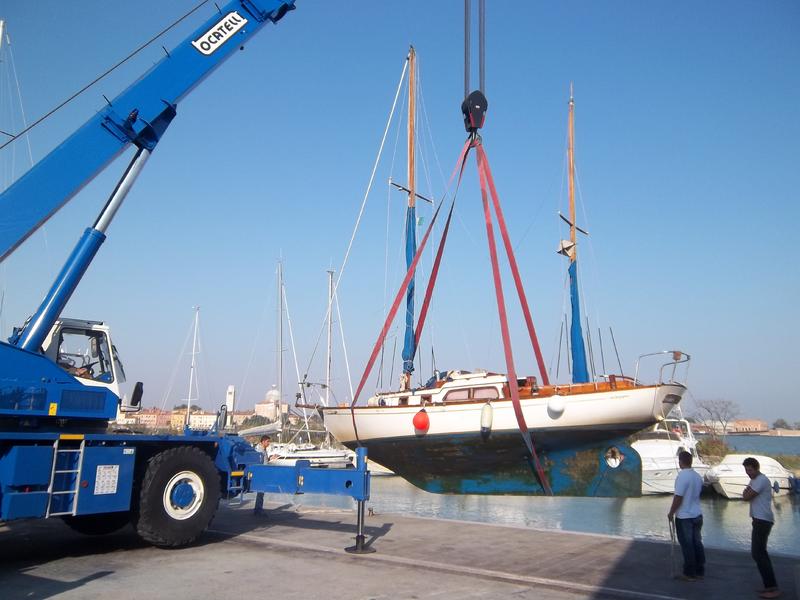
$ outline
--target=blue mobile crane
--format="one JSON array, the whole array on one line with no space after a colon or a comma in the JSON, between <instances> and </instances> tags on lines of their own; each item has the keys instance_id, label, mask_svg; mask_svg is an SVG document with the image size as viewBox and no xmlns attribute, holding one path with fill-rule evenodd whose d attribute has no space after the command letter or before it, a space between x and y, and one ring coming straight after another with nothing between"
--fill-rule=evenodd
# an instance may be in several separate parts
<instances>
[{"instance_id":1,"label":"blue mobile crane","mask_svg":"<svg viewBox=\"0 0 800 600\"><path fill-rule=\"evenodd\" d=\"M89 534L111 533L131 522L143 540L169 548L192 542L208 527L221 498L232 498L248 492L323 493L351 496L358 502L358 528L354 552L371 551L364 541L364 502L370 498L365 448L359 449L355 469L319 469L299 460L295 467L262 465L261 455L241 437L224 432L225 410L221 408L216 427L208 432L185 431L183 435L145 435L109 432L109 423L120 413L140 408L143 385L136 383L130 401L122 403L119 386L125 375L108 327L103 322L61 318L61 313L106 237L105 232L142 168L177 113L178 102L268 23L278 23L294 6L294 0L231 0L153 67L0 195L0 261L4 260L66 202L128 147L135 146L135 154L93 225L86 229L38 309L6 342L0 342L0 520L61 517L72 529Z\"/></svg>"}]
</instances>

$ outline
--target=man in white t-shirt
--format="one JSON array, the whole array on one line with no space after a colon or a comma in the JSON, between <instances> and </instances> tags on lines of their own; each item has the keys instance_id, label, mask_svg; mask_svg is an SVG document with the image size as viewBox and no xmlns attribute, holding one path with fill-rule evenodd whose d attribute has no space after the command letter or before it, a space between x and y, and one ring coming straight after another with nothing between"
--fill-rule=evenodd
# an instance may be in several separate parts
<instances>
[{"instance_id":1,"label":"man in white t-shirt","mask_svg":"<svg viewBox=\"0 0 800 600\"><path fill-rule=\"evenodd\" d=\"M742 462L750 481L743 493L744 500L750 502L749 513L752 520L751 554L757 566L763 582L764 588L759 595L760 598L776 598L780 596L770 558L767 552L767 544L769 535L774 523L774 516L772 510L772 488L769 480L764 474L760 473L760 465L757 459L749 457Z\"/></svg>"},{"instance_id":2,"label":"man in white t-shirt","mask_svg":"<svg viewBox=\"0 0 800 600\"><path fill-rule=\"evenodd\" d=\"M693 456L688 451L681 451L678 455L680 470L675 481L675 493L671 507L668 514L668 519L674 519L677 535L682 551L684 561L683 574L675 577L684 581L696 581L703 578L705 573L705 556L701 533L703 519L699 500L703 482L701 476L692 469Z\"/></svg>"}]
</instances>

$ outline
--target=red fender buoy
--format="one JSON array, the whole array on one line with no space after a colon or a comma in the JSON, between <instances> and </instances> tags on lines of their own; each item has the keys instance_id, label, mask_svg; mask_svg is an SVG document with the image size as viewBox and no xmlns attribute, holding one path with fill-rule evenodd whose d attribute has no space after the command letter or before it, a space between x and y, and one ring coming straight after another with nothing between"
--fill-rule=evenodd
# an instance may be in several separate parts
<instances>
[{"instance_id":1,"label":"red fender buoy","mask_svg":"<svg viewBox=\"0 0 800 600\"><path fill-rule=\"evenodd\" d=\"M421 434L425 434L429 430L430 424L430 420L429 416L424 408L415 414L413 418L412 423L415 429L416 433Z\"/></svg>"}]
</instances>

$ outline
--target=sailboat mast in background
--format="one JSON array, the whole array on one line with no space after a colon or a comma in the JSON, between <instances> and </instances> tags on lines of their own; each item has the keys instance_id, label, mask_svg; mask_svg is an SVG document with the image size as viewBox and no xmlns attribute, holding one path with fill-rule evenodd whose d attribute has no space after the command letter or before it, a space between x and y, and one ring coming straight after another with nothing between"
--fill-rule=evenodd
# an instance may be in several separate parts
<instances>
[{"instance_id":1,"label":"sailboat mast in background","mask_svg":"<svg viewBox=\"0 0 800 600\"><path fill-rule=\"evenodd\" d=\"M281 427L279 436L282 443L283 431L286 425L284 418L284 410L282 390L283 390L283 313L284 309L283 304L283 288L282 261L279 260L277 267L277 282L276 286L277 290L277 323L276 332L277 338L276 342L277 346L276 366L279 416Z\"/></svg>"},{"instance_id":2,"label":"sailboat mast in background","mask_svg":"<svg viewBox=\"0 0 800 600\"><path fill-rule=\"evenodd\" d=\"M195 383L196 373L196 357L198 353L197 347L198 341L199 315L200 306L196 306L195 311L193 341L191 357L190 369L189 386L187 398L186 418L185 423L189 427L192 404L192 398L193 388L197 387Z\"/></svg>"},{"instance_id":3,"label":"sailboat mast in background","mask_svg":"<svg viewBox=\"0 0 800 600\"><path fill-rule=\"evenodd\" d=\"M334 271L328 269L328 307L327 311L328 315L327 324L327 342L326 365L325 392L325 406L330 406L331 371L332 369L332 328L333 320L332 316L334 285L333 279Z\"/></svg>"}]
</instances>

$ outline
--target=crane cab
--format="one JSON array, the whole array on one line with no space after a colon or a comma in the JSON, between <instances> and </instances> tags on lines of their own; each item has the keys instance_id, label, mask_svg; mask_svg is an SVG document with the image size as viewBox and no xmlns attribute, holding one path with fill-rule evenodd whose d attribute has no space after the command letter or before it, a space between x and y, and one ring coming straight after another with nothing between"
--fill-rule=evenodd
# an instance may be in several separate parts
<instances>
[{"instance_id":1,"label":"crane cab","mask_svg":"<svg viewBox=\"0 0 800 600\"><path fill-rule=\"evenodd\" d=\"M62 369L79 380L84 385L106 388L121 399L120 384L125 383L125 372L111 338L109 326L99 321L62 318L55 322L43 344L43 353Z\"/></svg>"}]
</instances>

